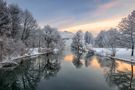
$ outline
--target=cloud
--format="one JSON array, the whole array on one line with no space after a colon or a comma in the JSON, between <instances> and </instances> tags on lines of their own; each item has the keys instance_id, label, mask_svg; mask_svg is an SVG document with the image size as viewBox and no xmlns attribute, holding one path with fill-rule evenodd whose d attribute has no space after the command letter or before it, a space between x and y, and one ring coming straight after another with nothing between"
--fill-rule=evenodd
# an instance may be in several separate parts
<instances>
[{"instance_id":1,"label":"cloud","mask_svg":"<svg viewBox=\"0 0 135 90\"><path fill-rule=\"evenodd\" d=\"M60 30L63 31L67 30L65 31L75 32L79 30L80 30L84 31L82 32L89 31L96 35L98 33L102 30L106 30L112 28L112 27L116 27L121 20L121 18L125 17L123 16L117 16L119 17L115 17L108 19L102 20L94 22L85 23L80 25L76 25L68 28L64 28Z\"/></svg>"},{"instance_id":2,"label":"cloud","mask_svg":"<svg viewBox=\"0 0 135 90\"><path fill-rule=\"evenodd\" d=\"M93 33L94 34L96 34L102 30L104 30L108 29L112 27L116 27L121 19L122 18L127 16L135 7L134 2L135 4L135 0L112 0L103 4L98 4L101 3L101 0L95 0L96 3L98 3L96 7L98 8L91 10L87 10L89 11L79 14L75 15L75 16L73 15L59 16L60 17L56 16L56 17L41 21L39 23L41 27L42 27L47 24L49 24L54 27L57 27L59 30L64 31L68 31L75 32L81 29L81 30L85 31L89 31ZM78 17L79 15L79 19Z\"/></svg>"},{"instance_id":3,"label":"cloud","mask_svg":"<svg viewBox=\"0 0 135 90\"><path fill-rule=\"evenodd\" d=\"M74 21L75 22L74 18L70 16L68 17L57 17L54 19L48 20L44 20L39 22L39 26L42 28L46 25L48 24L54 27L62 28L65 27L69 27L72 22L72 26Z\"/></svg>"},{"instance_id":4,"label":"cloud","mask_svg":"<svg viewBox=\"0 0 135 90\"><path fill-rule=\"evenodd\" d=\"M118 0L117 1L115 0L101 5L99 6L98 7L94 12L93 16L98 16L104 13L105 13L112 8L119 4Z\"/></svg>"}]
</instances>

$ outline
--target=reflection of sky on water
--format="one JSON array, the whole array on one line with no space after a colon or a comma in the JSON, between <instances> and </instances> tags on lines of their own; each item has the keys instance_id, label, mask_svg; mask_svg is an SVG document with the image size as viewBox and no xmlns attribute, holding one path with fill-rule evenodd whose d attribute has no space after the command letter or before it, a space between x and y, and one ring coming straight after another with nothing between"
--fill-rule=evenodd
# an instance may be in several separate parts
<instances>
[{"instance_id":1,"label":"reflection of sky on water","mask_svg":"<svg viewBox=\"0 0 135 90\"><path fill-rule=\"evenodd\" d=\"M121 61L113 60L109 60L105 58L102 57L92 56L85 58L85 53L84 56L79 58L75 55L69 50L64 50L63 54L53 55L55 54L47 54L34 59L28 61L24 63L14 70L9 72L2 72L0 76L0 90L9 90L14 87L15 89L20 90L30 90L30 87L32 90L36 89L37 90L123 90L123 88L126 90L130 90L130 85L132 89L135 86L134 77L130 77L132 76L131 68L131 64L126 63ZM135 70L133 65L133 72ZM7 83L9 87L4 87L7 86ZM123 86L126 84L128 86Z\"/></svg>"}]
</instances>

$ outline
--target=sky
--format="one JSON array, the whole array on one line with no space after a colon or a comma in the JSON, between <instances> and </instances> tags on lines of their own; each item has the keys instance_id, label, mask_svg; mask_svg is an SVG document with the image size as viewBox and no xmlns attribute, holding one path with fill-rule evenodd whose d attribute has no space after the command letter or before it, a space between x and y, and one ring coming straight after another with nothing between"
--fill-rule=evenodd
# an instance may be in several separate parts
<instances>
[{"instance_id":1,"label":"sky","mask_svg":"<svg viewBox=\"0 0 135 90\"><path fill-rule=\"evenodd\" d=\"M11 3L18 4L21 8L26 9L28 9L33 15L36 19L40 27L42 28L46 25L49 25L56 28L61 31L66 31L75 32L79 30L82 30L83 32L88 31L94 33L92 34L96 34L98 33L102 30L107 30L110 28L117 27L122 18L126 17L129 14L134 10L135 10L135 0L6 0L9 4Z\"/></svg>"}]
</instances>

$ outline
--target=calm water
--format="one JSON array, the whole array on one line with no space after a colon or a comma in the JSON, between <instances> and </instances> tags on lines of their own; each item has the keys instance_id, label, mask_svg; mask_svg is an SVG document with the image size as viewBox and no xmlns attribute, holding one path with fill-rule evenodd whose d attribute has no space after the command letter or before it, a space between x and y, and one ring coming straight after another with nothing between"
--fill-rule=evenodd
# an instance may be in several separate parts
<instances>
[{"instance_id":1,"label":"calm water","mask_svg":"<svg viewBox=\"0 0 135 90\"><path fill-rule=\"evenodd\" d=\"M38 58L29 59L23 63L15 69L11 71L3 70L0 71L0 90L133 90L135 89L135 85L134 72L135 68L134 65L120 61L116 60L113 60L101 57L94 56L90 56L90 55L86 53L81 56L72 54L72 52L68 49L67 49L63 51L65 52L56 55L52 54L48 54L37 57Z\"/></svg>"}]
</instances>

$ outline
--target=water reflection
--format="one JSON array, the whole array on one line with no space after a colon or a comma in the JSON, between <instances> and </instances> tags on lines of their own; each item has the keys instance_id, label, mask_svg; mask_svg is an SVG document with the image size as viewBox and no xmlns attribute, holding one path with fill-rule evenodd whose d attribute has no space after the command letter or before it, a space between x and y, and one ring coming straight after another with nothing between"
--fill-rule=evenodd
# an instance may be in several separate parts
<instances>
[{"instance_id":1,"label":"water reflection","mask_svg":"<svg viewBox=\"0 0 135 90\"><path fill-rule=\"evenodd\" d=\"M55 76L59 71L61 67L60 64L60 58L59 56L61 55L47 54L42 56L41 56L32 60L28 60L24 62L18 67L15 70L11 71L0 71L0 90L35 90L38 82L42 79L50 79L50 78Z\"/></svg>"},{"instance_id":2,"label":"water reflection","mask_svg":"<svg viewBox=\"0 0 135 90\"><path fill-rule=\"evenodd\" d=\"M81 60L81 56L78 57L76 56L75 55L72 62L76 68L81 68L83 64L83 62Z\"/></svg>"},{"instance_id":3,"label":"water reflection","mask_svg":"<svg viewBox=\"0 0 135 90\"><path fill-rule=\"evenodd\" d=\"M74 57L74 55L73 54L69 54L68 56L67 54L64 58L64 60L68 62L72 62Z\"/></svg>"},{"instance_id":4,"label":"water reflection","mask_svg":"<svg viewBox=\"0 0 135 90\"><path fill-rule=\"evenodd\" d=\"M87 53L85 57L85 65L87 68L90 64L90 63L93 59L93 55L92 55L89 53Z\"/></svg>"},{"instance_id":5,"label":"water reflection","mask_svg":"<svg viewBox=\"0 0 135 90\"><path fill-rule=\"evenodd\" d=\"M122 61L119 61L114 59L103 57L94 56L88 53L81 53L75 54L70 53L64 57L64 61L62 61L63 57L64 56L60 53L61 54L48 54L40 56L36 58L30 59L23 62L22 64L12 71L2 70L0 70L0 90L45 90L43 89L50 90L100 90L135 90L135 73L134 75L135 68L134 64L127 63ZM74 67L78 68L76 69L72 68Z\"/></svg>"},{"instance_id":6,"label":"water reflection","mask_svg":"<svg viewBox=\"0 0 135 90\"><path fill-rule=\"evenodd\" d=\"M106 73L106 80L110 86L117 85L118 86L118 90L135 90L135 80L133 72L134 74L134 68L133 64L129 64L122 62L114 60L111 60L112 63L111 64L108 71ZM127 67L124 67L125 66Z\"/></svg>"},{"instance_id":7,"label":"water reflection","mask_svg":"<svg viewBox=\"0 0 135 90\"><path fill-rule=\"evenodd\" d=\"M101 67L100 63L98 62L96 57L93 57L92 61L90 62L90 66L94 68L95 69L100 69Z\"/></svg>"},{"instance_id":8,"label":"water reflection","mask_svg":"<svg viewBox=\"0 0 135 90\"><path fill-rule=\"evenodd\" d=\"M97 57L90 55L92 54L87 53L84 59L85 65L87 67L91 66L89 67L92 68L102 70L102 71L104 74L104 76L108 85L111 87L116 86L118 87L118 90L135 90L135 79L134 75L135 77L134 71L135 71L134 67L135 68L133 64L128 63L121 61L116 60L111 58L103 57ZM82 60L81 62L82 57L81 59L82 53L81 55L79 54L74 56L76 57L73 59L73 63L76 67L77 68L81 68L83 65Z\"/></svg>"}]
</instances>

